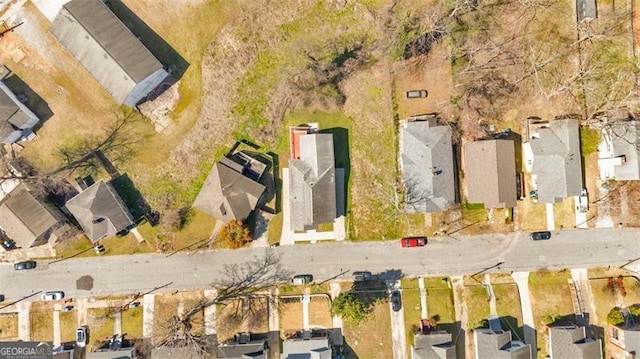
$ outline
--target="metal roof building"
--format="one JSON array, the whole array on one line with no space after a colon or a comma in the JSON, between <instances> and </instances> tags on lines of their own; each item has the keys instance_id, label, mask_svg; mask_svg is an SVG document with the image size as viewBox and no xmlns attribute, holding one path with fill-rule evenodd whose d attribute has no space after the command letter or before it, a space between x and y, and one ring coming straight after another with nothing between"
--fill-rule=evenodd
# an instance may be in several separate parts
<instances>
[{"instance_id":1,"label":"metal roof building","mask_svg":"<svg viewBox=\"0 0 640 359\"><path fill-rule=\"evenodd\" d=\"M55 19L50 30L59 41L85 68L114 99L119 104L134 106L159 85L169 75L163 66L101 0L74 0L64 4Z\"/></svg>"}]
</instances>

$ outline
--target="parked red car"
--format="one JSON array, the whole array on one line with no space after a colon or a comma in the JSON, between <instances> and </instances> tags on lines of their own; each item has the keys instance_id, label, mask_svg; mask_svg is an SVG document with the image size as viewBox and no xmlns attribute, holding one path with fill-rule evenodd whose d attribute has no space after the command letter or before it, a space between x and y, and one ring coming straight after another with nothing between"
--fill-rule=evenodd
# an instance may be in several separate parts
<instances>
[{"instance_id":1,"label":"parked red car","mask_svg":"<svg viewBox=\"0 0 640 359\"><path fill-rule=\"evenodd\" d=\"M425 246L427 243L427 237L406 237L401 239L401 243L402 247L418 247Z\"/></svg>"}]
</instances>

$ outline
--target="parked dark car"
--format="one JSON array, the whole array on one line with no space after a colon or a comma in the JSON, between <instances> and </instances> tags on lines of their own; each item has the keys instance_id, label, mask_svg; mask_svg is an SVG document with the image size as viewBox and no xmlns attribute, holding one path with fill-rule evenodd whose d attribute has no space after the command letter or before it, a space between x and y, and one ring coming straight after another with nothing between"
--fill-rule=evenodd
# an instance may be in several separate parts
<instances>
[{"instance_id":1,"label":"parked dark car","mask_svg":"<svg viewBox=\"0 0 640 359\"><path fill-rule=\"evenodd\" d=\"M36 267L36 262L34 261L23 261L14 264L14 269L17 270L25 270L32 269Z\"/></svg>"},{"instance_id":2,"label":"parked dark car","mask_svg":"<svg viewBox=\"0 0 640 359\"><path fill-rule=\"evenodd\" d=\"M401 239L401 243L402 247L418 247L425 246L427 243L427 237L406 237Z\"/></svg>"},{"instance_id":3,"label":"parked dark car","mask_svg":"<svg viewBox=\"0 0 640 359\"><path fill-rule=\"evenodd\" d=\"M397 312L398 311L402 308L401 299L401 295L399 291L398 290L394 290L391 294L391 298L390 296L393 311Z\"/></svg>"},{"instance_id":4,"label":"parked dark car","mask_svg":"<svg viewBox=\"0 0 640 359\"><path fill-rule=\"evenodd\" d=\"M142 304L138 301L137 301L130 303L128 307L131 309L133 309L138 307Z\"/></svg>"},{"instance_id":5,"label":"parked dark car","mask_svg":"<svg viewBox=\"0 0 640 359\"><path fill-rule=\"evenodd\" d=\"M69 311L73 310L74 306L70 305L66 305L68 306L63 307L62 311L65 312L71 312Z\"/></svg>"},{"instance_id":6,"label":"parked dark car","mask_svg":"<svg viewBox=\"0 0 640 359\"><path fill-rule=\"evenodd\" d=\"M5 296L1 294L0 295L0 302L3 302L5 300Z\"/></svg>"},{"instance_id":7,"label":"parked dark car","mask_svg":"<svg viewBox=\"0 0 640 359\"><path fill-rule=\"evenodd\" d=\"M530 235L530 240L536 241L539 240L549 240L551 237L551 232L547 231L541 231L537 232L532 232Z\"/></svg>"}]
</instances>

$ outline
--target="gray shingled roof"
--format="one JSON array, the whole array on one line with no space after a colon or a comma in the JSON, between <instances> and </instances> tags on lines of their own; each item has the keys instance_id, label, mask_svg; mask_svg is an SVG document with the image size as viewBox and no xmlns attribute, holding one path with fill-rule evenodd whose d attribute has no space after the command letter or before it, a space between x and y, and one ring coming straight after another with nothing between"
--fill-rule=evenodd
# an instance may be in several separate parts
<instances>
[{"instance_id":1,"label":"gray shingled roof","mask_svg":"<svg viewBox=\"0 0 640 359\"><path fill-rule=\"evenodd\" d=\"M115 351L101 351L89 352L85 355L87 359L130 359L134 358L135 352L135 348L123 348L119 350Z\"/></svg>"},{"instance_id":2,"label":"gray shingled roof","mask_svg":"<svg viewBox=\"0 0 640 359\"><path fill-rule=\"evenodd\" d=\"M289 191L291 211L291 221L292 229L301 231L316 228L320 223L333 223L337 215L336 200L335 166L333 140L333 134L315 133L299 136L300 150L300 160L289 160L289 170L290 174Z\"/></svg>"},{"instance_id":3,"label":"gray shingled roof","mask_svg":"<svg viewBox=\"0 0 640 359\"><path fill-rule=\"evenodd\" d=\"M483 203L486 208L508 208L516 206L516 188L515 157L515 148L512 140L497 139L472 142L464 145L464 167L467 199L469 203Z\"/></svg>"},{"instance_id":4,"label":"gray shingled roof","mask_svg":"<svg viewBox=\"0 0 640 359\"><path fill-rule=\"evenodd\" d=\"M414 335L414 345L412 349L414 359L456 359L456 348L452 341L452 334L443 331L439 332L426 334L419 333Z\"/></svg>"},{"instance_id":5,"label":"gray shingled roof","mask_svg":"<svg viewBox=\"0 0 640 359\"><path fill-rule=\"evenodd\" d=\"M455 184L455 172L452 143L452 129L448 126L437 126L434 118L428 121L422 120L403 123L400 130L402 141L401 160L402 178L406 193L406 203L405 212L412 213L439 212L451 206L456 201Z\"/></svg>"},{"instance_id":6,"label":"gray shingled roof","mask_svg":"<svg viewBox=\"0 0 640 359\"><path fill-rule=\"evenodd\" d=\"M632 121L617 121L610 124L609 132L611 136L613 151L613 157L625 156L626 162L618 166L614 166L615 178L618 180L640 180L640 158L638 154L640 144L639 137L640 135L639 122L634 120Z\"/></svg>"},{"instance_id":7,"label":"gray shingled roof","mask_svg":"<svg viewBox=\"0 0 640 359\"><path fill-rule=\"evenodd\" d=\"M551 203L560 201L567 197L580 195L583 188L581 154L579 132L579 123L575 118L549 121L549 127L537 129L537 138L533 138L528 141L533 154L532 174L536 175L537 179L538 201L544 203Z\"/></svg>"},{"instance_id":8,"label":"gray shingled roof","mask_svg":"<svg viewBox=\"0 0 640 359\"><path fill-rule=\"evenodd\" d=\"M11 239L21 248L29 248L35 245L47 243L54 229L64 222L61 213L55 213L53 209L37 200L24 184L21 184L5 197L0 205L0 226Z\"/></svg>"},{"instance_id":9,"label":"gray shingled roof","mask_svg":"<svg viewBox=\"0 0 640 359\"><path fill-rule=\"evenodd\" d=\"M251 212L256 206L265 189L263 185L243 175L240 171L242 171L242 166L228 159L224 158L214 165L195 201L193 207L197 208L206 213L226 222L233 220L243 220L247 218Z\"/></svg>"},{"instance_id":10,"label":"gray shingled roof","mask_svg":"<svg viewBox=\"0 0 640 359\"><path fill-rule=\"evenodd\" d=\"M636 353L636 356L640 351L640 326L636 326L636 328L628 328L626 329L622 327L618 327L618 330L623 333L619 333L619 337L624 338L624 347L623 349L627 352L632 353Z\"/></svg>"},{"instance_id":11,"label":"gray shingled roof","mask_svg":"<svg viewBox=\"0 0 640 359\"><path fill-rule=\"evenodd\" d=\"M595 341L586 337L585 327L569 326L564 327L549 327L549 346L551 359L561 359L565 358L580 359L602 359L602 348L600 340Z\"/></svg>"},{"instance_id":12,"label":"gray shingled roof","mask_svg":"<svg viewBox=\"0 0 640 359\"><path fill-rule=\"evenodd\" d=\"M512 341L511 332L509 331L501 331L495 332L489 329L474 329L474 337L476 348L476 359L531 359L531 353L529 344L514 346Z\"/></svg>"},{"instance_id":13,"label":"gray shingled roof","mask_svg":"<svg viewBox=\"0 0 640 359\"><path fill-rule=\"evenodd\" d=\"M313 338L305 340L299 339L287 340L282 343L283 348L282 350L281 359L332 359L332 351L329 345L328 338Z\"/></svg>"},{"instance_id":14,"label":"gray shingled roof","mask_svg":"<svg viewBox=\"0 0 640 359\"><path fill-rule=\"evenodd\" d=\"M38 124L39 120L36 115L17 99L17 98L5 84L0 81L0 142L10 144L16 141L22 137L22 130L29 129Z\"/></svg>"},{"instance_id":15,"label":"gray shingled roof","mask_svg":"<svg viewBox=\"0 0 640 359\"><path fill-rule=\"evenodd\" d=\"M265 341L260 341L258 342L252 342L245 344L222 344L217 347L217 358L222 359L265 359Z\"/></svg>"},{"instance_id":16,"label":"gray shingled roof","mask_svg":"<svg viewBox=\"0 0 640 359\"><path fill-rule=\"evenodd\" d=\"M129 30L101 0L73 0L63 5L56 17L50 30L61 43L114 98L120 104L124 103L130 93L136 85L158 71L164 69L162 65L149 51Z\"/></svg>"},{"instance_id":17,"label":"gray shingled roof","mask_svg":"<svg viewBox=\"0 0 640 359\"><path fill-rule=\"evenodd\" d=\"M100 180L71 199L66 202L65 206L78 222L89 239L94 242L104 237L111 237L116 235L116 233L134 224L131 215L115 190L111 185Z\"/></svg>"}]
</instances>

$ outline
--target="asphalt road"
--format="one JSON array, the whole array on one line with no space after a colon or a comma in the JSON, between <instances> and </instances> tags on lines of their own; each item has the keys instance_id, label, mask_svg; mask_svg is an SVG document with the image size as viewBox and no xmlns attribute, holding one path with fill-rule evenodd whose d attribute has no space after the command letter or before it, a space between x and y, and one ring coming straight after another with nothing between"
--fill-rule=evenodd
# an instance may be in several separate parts
<instances>
[{"instance_id":1,"label":"asphalt road","mask_svg":"<svg viewBox=\"0 0 640 359\"><path fill-rule=\"evenodd\" d=\"M35 270L15 271L10 263L0 264L0 294L7 296L7 302L31 295L39 291L62 290L69 297L78 297L145 292L161 287L159 291L171 291L210 287L219 276L223 265L242 262L265 251L273 251L281 255L283 265L297 274L313 274L316 282L337 278L350 279L350 271L367 270L390 279L399 274L425 276L471 274L490 268L494 272L529 271L544 269L578 268L602 266L618 266L640 257L640 229L606 229L554 231L550 241L529 241L527 233L513 233L506 235L491 235L430 238L428 246L419 248L402 248L398 240L382 242L341 242L283 246L273 249L252 248L237 250L217 250L191 253L183 252L171 256L152 254L82 258L73 258L53 263L40 260ZM83 276L90 276L93 280L93 290L77 290L76 281ZM38 300L39 296L35 295L28 300Z\"/></svg>"}]
</instances>

